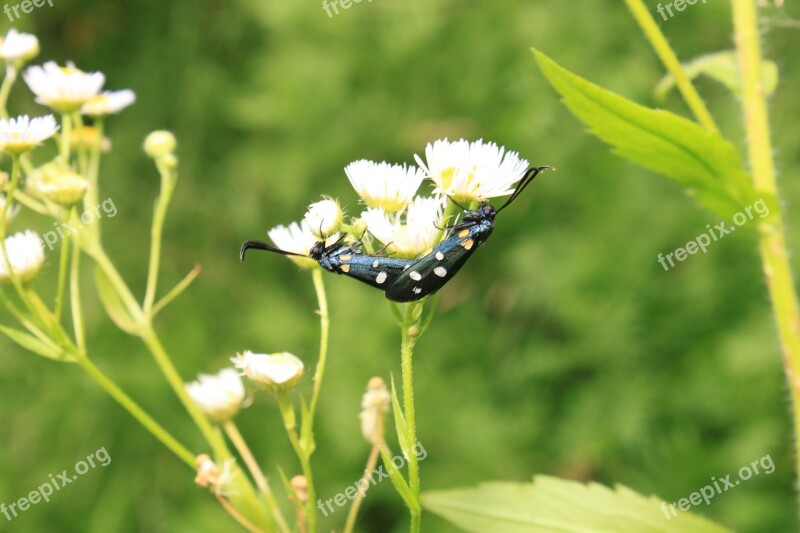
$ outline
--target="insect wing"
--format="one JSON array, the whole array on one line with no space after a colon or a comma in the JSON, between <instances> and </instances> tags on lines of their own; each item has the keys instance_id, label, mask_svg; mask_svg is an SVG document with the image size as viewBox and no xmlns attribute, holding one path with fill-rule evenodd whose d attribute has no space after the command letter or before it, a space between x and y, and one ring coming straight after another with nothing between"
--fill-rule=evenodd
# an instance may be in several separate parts
<instances>
[{"instance_id":1,"label":"insect wing","mask_svg":"<svg viewBox=\"0 0 800 533\"><path fill-rule=\"evenodd\" d=\"M435 247L432 251L415 262L392 283L386 290L386 297L391 300L399 302L415 301L434 293L443 287L458 271L474 252L480 244L487 239L493 228L488 221L471 227L452 232L450 236Z\"/></svg>"},{"instance_id":2,"label":"insect wing","mask_svg":"<svg viewBox=\"0 0 800 533\"><path fill-rule=\"evenodd\" d=\"M403 273L404 269L409 268L415 260L363 254L342 254L335 258L338 265L337 271L349 277L356 279L376 288L383 290L390 285Z\"/></svg>"}]
</instances>

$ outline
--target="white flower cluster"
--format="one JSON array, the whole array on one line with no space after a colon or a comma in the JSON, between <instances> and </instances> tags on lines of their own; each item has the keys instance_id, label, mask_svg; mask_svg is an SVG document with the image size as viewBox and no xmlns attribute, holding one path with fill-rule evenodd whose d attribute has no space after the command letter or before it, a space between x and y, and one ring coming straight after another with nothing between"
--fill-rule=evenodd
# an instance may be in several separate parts
<instances>
[{"instance_id":1,"label":"white flower cluster","mask_svg":"<svg viewBox=\"0 0 800 533\"><path fill-rule=\"evenodd\" d=\"M460 140L453 142L443 139L427 145L424 159L416 155L417 166L358 160L345 167L345 174L367 208L357 220L396 257L415 258L425 253L435 246L441 234L443 212L448 198L456 202L481 202L492 198L512 194L514 185L524 176L529 164L517 154L490 142ZM296 254L307 255L315 243L327 237L329 241L341 227L344 216L336 200L326 199L310 206L302 222L273 228L267 233L277 247ZM419 188L427 178L435 185L431 195L418 195ZM294 262L310 268L316 265L314 261L300 257L289 256ZM358 227L354 221L350 229Z\"/></svg>"},{"instance_id":2,"label":"white flower cluster","mask_svg":"<svg viewBox=\"0 0 800 533\"><path fill-rule=\"evenodd\" d=\"M136 101L133 91L101 92L106 77L100 72L85 73L70 63L62 68L50 60L41 66L30 66L21 75L39 103L70 120L68 114L76 112L94 117L117 113ZM27 190L42 199L64 205L71 205L81 201L89 183L71 169L67 160L57 159L27 173ZM0 240L0 283L27 282L34 278L44 264L43 242L33 231L24 231ZM55 135L59 129L56 118L53 114L32 118L26 115L0 119L0 150L15 158L34 149ZM19 32L12 28L0 40L0 60L5 62L6 78L3 84L13 84L17 77L17 72L40 52L38 39L33 35ZM0 182L0 222L3 226L3 235L8 235L8 226L12 223L20 207L14 203L16 189L21 180L19 175L14 175L10 181L3 172ZM5 98L0 103L0 108L6 117L6 102ZM65 128L62 144L71 142ZM44 172L52 167L58 172Z\"/></svg>"}]
</instances>

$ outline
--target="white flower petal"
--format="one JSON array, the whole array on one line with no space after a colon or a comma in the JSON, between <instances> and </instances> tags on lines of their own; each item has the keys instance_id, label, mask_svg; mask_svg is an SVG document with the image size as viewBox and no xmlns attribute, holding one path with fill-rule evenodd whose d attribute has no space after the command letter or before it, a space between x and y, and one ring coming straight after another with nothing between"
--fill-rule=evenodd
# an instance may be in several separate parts
<instances>
[{"instance_id":1,"label":"white flower petal","mask_svg":"<svg viewBox=\"0 0 800 533\"><path fill-rule=\"evenodd\" d=\"M519 157L519 153L507 151L493 143L480 140L470 143L463 139L453 142L443 139L427 145L425 153L426 161L414 156L427 175L436 185L435 193L449 196L458 202L483 201L490 198L512 194L514 184L520 180L529 166L528 161Z\"/></svg>"},{"instance_id":2,"label":"white flower petal","mask_svg":"<svg viewBox=\"0 0 800 533\"><path fill-rule=\"evenodd\" d=\"M118 113L135 102L136 98L135 93L130 90L126 89L113 92L106 91L86 102L81 108L81 113L85 115L97 116L101 116Z\"/></svg>"},{"instance_id":3,"label":"white flower petal","mask_svg":"<svg viewBox=\"0 0 800 533\"><path fill-rule=\"evenodd\" d=\"M21 33L12 28L8 32L5 37L0 40L0 58L9 62L25 61L35 57L39 52L39 42L35 35L25 33Z\"/></svg>"},{"instance_id":4,"label":"white flower petal","mask_svg":"<svg viewBox=\"0 0 800 533\"><path fill-rule=\"evenodd\" d=\"M86 73L69 64L65 67L59 67L55 62L51 61L41 66L34 66L27 68L23 76L25 81L33 93L37 96L36 101L63 113L74 111L93 98L98 95L105 81L105 77L101 72Z\"/></svg>"},{"instance_id":5,"label":"white flower petal","mask_svg":"<svg viewBox=\"0 0 800 533\"><path fill-rule=\"evenodd\" d=\"M435 245L441 225L442 209L442 201L435 197L417 197L408 206L404 213L391 215L379 208L371 208L361 214L361 218L367 225L370 233L387 246L389 250L403 257L416 257L428 251ZM405 221L403 221L400 215L404 215Z\"/></svg>"},{"instance_id":6,"label":"white flower petal","mask_svg":"<svg viewBox=\"0 0 800 533\"><path fill-rule=\"evenodd\" d=\"M231 359L234 364L242 373L259 386L273 392L291 387L303 374L304 366L301 360L292 354L287 352L272 354L255 354L249 350Z\"/></svg>"},{"instance_id":7,"label":"white flower petal","mask_svg":"<svg viewBox=\"0 0 800 533\"><path fill-rule=\"evenodd\" d=\"M19 154L30 150L55 134L58 129L55 118L51 115L30 119L26 114L18 117L9 119L0 119L0 149L7 152Z\"/></svg>"},{"instance_id":8,"label":"white flower petal","mask_svg":"<svg viewBox=\"0 0 800 533\"><path fill-rule=\"evenodd\" d=\"M215 375L199 375L198 380L185 385L186 390L189 395L205 414L214 420L220 422L228 420L234 416L240 408L245 397L245 390L241 378L236 370L228 368L221 371Z\"/></svg>"},{"instance_id":9,"label":"white flower petal","mask_svg":"<svg viewBox=\"0 0 800 533\"><path fill-rule=\"evenodd\" d=\"M44 250L44 245L40 237L34 232L29 230L24 232L15 234L5 239L5 245L11 267L22 282L30 281L38 274L42 267L45 259ZM0 247L0 282L9 282L11 278L2 249Z\"/></svg>"},{"instance_id":10,"label":"white flower petal","mask_svg":"<svg viewBox=\"0 0 800 533\"><path fill-rule=\"evenodd\" d=\"M398 211L404 208L415 194L425 177L425 173L417 167L404 165L392 165L385 162L377 163L367 160L360 160L349 164L345 169L349 181L368 207L382 208L388 212Z\"/></svg>"}]
</instances>

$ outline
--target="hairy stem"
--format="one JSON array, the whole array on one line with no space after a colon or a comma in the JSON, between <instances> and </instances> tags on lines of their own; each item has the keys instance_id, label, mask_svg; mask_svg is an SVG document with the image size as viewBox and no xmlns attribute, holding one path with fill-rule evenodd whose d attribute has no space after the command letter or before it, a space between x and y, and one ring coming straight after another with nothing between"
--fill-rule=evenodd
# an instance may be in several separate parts
<instances>
[{"instance_id":1,"label":"hairy stem","mask_svg":"<svg viewBox=\"0 0 800 533\"><path fill-rule=\"evenodd\" d=\"M419 331L414 315L417 307L424 304L414 302L406 304L403 315L403 324L401 332L401 369L403 389L403 409L406 425L406 432L405 441L410 448L417 442L416 431L414 398L413 387L413 351ZM420 484L418 458L408 450L404 450L407 456L409 475L409 487L413 497L414 505L410 507L411 521L411 532L416 533L420 531L420 525L421 517L419 505Z\"/></svg>"},{"instance_id":2,"label":"hairy stem","mask_svg":"<svg viewBox=\"0 0 800 533\"><path fill-rule=\"evenodd\" d=\"M754 0L732 0L734 29L742 82L742 99L750 167L756 190L769 196L777 194L766 101L762 80L762 61L757 22L756 6ZM794 415L795 444L800 446L800 316L795 288L788 257L782 223L778 220L774 225L764 225L760 227L759 242L763 269L778 327L786 375L791 393ZM797 474L800 478L800 455L796 454Z\"/></svg>"}]
</instances>

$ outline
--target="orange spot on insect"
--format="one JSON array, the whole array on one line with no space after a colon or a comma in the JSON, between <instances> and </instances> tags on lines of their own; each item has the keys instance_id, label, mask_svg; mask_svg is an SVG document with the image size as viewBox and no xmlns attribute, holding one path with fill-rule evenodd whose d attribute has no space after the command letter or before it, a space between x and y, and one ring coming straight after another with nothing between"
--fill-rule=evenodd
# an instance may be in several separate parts
<instances>
[{"instance_id":1,"label":"orange spot on insect","mask_svg":"<svg viewBox=\"0 0 800 533\"><path fill-rule=\"evenodd\" d=\"M341 265L341 268L342 272L347 273L350 271L350 265L348 264L343 264L345 265Z\"/></svg>"},{"instance_id":2,"label":"orange spot on insect","mask_svg":"<svg viewBox=\"0 0 800 533\"><path fill-rule=\"evenodd\" d=\"M461 238L463 238L470 234L470 230L468 229L464 229L458 233L458 237Z\"/></svg>"},{"instance_id":3,"label":"orange spot on insect","mask_svg":"<svg viewBox=\"0 0 800 533\"><path fill-rule=\"evenodd\" d=\"M341 261L349 261L352 259L352 255L341 255L340 258Z\"/></svg>"},{"instance_id":4,"label":"orange spot on insect","mask_svg":"<svg viewBox=\"0 0 800 533\"><path fill-rule=\"evenodd\" d=\"M464 249L469 250L473 247L474 243L474 239L468 239L461 243L461 245Z\"/></svg>"}]
</instances>

